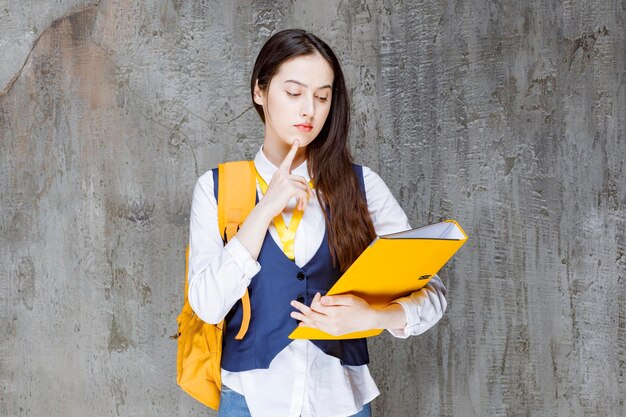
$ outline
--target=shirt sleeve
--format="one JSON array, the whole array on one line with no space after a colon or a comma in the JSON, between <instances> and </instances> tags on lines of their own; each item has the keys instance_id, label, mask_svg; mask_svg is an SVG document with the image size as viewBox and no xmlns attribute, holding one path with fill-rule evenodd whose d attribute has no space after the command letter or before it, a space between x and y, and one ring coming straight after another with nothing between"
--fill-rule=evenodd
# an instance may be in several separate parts
<instances>
[{"instance_id":1,"label":"shirt sleeve","mask_svg":"<svg viewBox=\"0 0 626 417\"><path fill-rule=\"evenodd\" d=\"M404 329L388 329L391 334L399 338L406 338L410 336L421 334L430 328L442 318L447 306L446 294L447 292L446 288L438 276L434 275L430 280L427 285L405 297L400 298L394 301L403 307L407 317L407 324Z\"/></svg>"},{"instance_id":2,"label":"shirt sleeve","mask_svg":"<svg viewBox=\"0 0 626 417\"><path fill-rule=\"evenodd\" d=\"M405 338L423 333L439 321L443 315L447 306L446 294L447 290L440 278L436 274L423 288L408 295L393 301L402 306L406 314L407 324L403 329L387 329L391 334L400 338ZM411 228L406 215L380 176L364 165L363 172L368 208L377 236L403 231Z\"/></svg>"},{"instance_id":3,"label":"shirt sleeve","mask_svg":"<svg viewBox=\"0 0 626 417\"><path fill-rule=\"evenodd\" d=\"M190 217L189 247L188 298L191 307L202 320L208 323L219 323L226 315L238 299L242 297L252 278L260 271L261 267L257 261L253 259L245 247L234 237L224 246L218 226L217 203L214 194L213 172L209 171L199 178L194 189Z\"/></svg>"}]
</instances>

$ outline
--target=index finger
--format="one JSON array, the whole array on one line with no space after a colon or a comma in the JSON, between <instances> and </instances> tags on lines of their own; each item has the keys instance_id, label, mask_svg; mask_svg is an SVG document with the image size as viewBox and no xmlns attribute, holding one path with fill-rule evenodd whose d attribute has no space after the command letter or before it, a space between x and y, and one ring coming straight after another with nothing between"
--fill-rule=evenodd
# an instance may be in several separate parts
<instances>
[{"instance_id":1,"label":"index finger","mask_svg":"<svg viewBox=\"0 0 626 417\"><path fill-rule=\"evenodd\" d=\"M288 153L280 164L278 168L278 170L282 170L287 172L290 173L291 169L291 165L292 163L299 146L299 142L296 138L292 144L290 151Z\"/></svg>"},{"instance_id":2,"label":"index finger","mask_svg":"<svg viewBox=\"0 0 626 417\"><path fill-rule=\"evenodd\" d=\"M321 303L325 306L332 306L330 305L338 306L342 305L346 306L348 305L352 305L354 300L353 296L348 294L341 295L325 296L321 297Z\"/></svg>"}]
</instances>

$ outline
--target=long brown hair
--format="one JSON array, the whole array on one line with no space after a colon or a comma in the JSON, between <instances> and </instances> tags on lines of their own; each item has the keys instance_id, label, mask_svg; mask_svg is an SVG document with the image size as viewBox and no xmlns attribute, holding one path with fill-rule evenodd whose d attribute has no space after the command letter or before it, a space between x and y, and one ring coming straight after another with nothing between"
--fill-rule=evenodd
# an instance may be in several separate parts
<instances>
[{"instance_id":1,"label":"long brown hair","mask_svg":"<svg viewBox=\"0 0 626 417\"><path fill-rule=\"evenodd\" d=\"M262 106L254 103L254 88L257 81L261 90L269 89L269 84L283 62L290 58L318 53L328 62L334 73L330 111L325 123L319 134L306 148L309 172L314 180L316 195L323 208L333 264L339 264L340 271L345 271L372 241L376 235L368 209L364 193L360 189L358 180L352 166L352 157L349 150L348 141L350 118L350 102L342 71L337 57L328 45L316 36L301 29L288 29L276 33L265 43L257 57L251 77L251 94L255 108L261 118L265 122Z\"/></svg>"}]
</instances>

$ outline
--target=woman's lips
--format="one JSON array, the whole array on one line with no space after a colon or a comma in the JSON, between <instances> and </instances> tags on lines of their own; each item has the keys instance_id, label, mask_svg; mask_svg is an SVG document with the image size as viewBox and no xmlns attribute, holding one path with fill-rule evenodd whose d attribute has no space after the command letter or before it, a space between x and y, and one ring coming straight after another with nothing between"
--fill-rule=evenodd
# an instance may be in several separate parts
<instances>
[{"instance_id":1,"label":"woman's lips","mask_svg":"<svg viewBox=\"0 0 626 417\"><path fill-rule=\"evenodd\" d=\"M310 132L312 129L312 125L300 124L298 125L294 125L301 131L306 132Z\"/></svg>"}]
</instances>

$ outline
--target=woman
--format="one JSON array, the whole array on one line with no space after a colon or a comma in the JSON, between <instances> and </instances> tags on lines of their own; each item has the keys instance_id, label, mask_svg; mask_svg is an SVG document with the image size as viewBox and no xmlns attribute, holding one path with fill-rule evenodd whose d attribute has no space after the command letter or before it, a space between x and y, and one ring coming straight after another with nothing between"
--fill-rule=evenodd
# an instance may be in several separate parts
<instances>
[{"instance_id":1,"label":"woman","mask_svg":"<svg viewBox=\"0 0 626 417\"><path fill-rule=\"evenodd\" d=\"M349 108L348 94L338 60L328 45L312 34L296 29L278 32L269 39L258 55L251 78L251 93L254 105L265 125L264 142L253 160L260 180L257 189L259 201L233 238L224 246L217 225L217 208L211 171L200 177L194 190L190 223L189 302L196 314L206 322L217 323L226 317L222 363L222 394L218 416L371 416L370 403L379 393L367 367L369 361L365 339L334 341L291 340L286 336L299 324L338 334L375 328L385 328L399 338L424 332L439 320L446 308L445 287L436 275L425 288L377 310L361 299L350 295L321 297L376 236L411 228L406 216L380 177L368 168L352 164L348 146ZM234 340L235 324L228 326L229 320L240 313L241 303L236 302L249 290L253 314L248 332L242 341ZM274 218L281 215L286 225L302 216L293 241L293 262L280 250L287 247L277 232Z\"/></svg>"}]
</instances>

